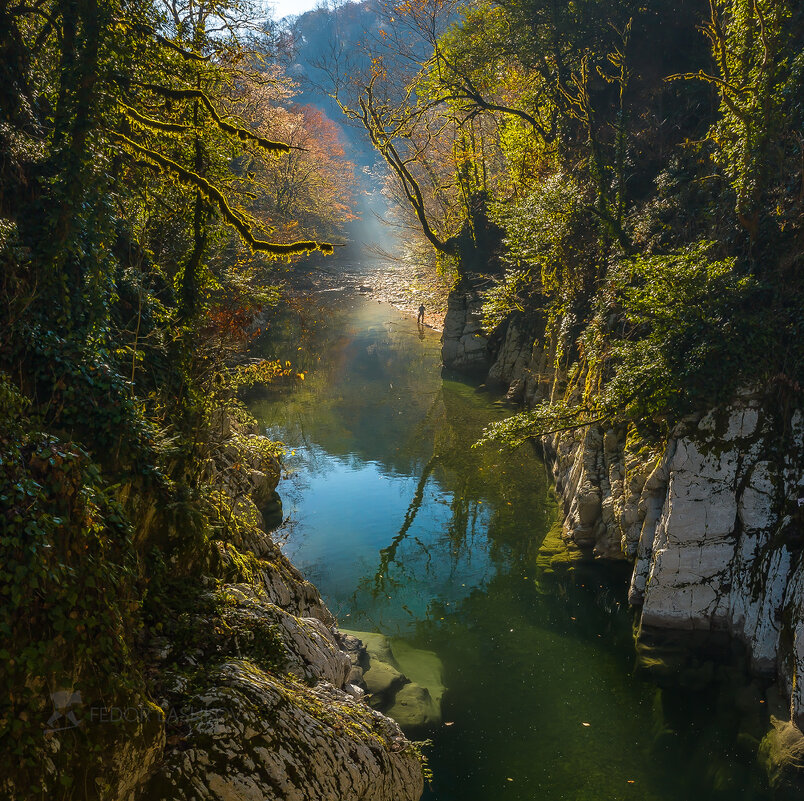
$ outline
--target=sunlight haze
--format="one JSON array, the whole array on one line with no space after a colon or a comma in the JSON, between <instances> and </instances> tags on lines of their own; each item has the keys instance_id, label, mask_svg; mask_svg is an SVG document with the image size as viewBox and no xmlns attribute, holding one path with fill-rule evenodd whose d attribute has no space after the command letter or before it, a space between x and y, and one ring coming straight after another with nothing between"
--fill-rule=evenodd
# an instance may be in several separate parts
<instances>
[{"instance_id":1,"label":"sunlight haze","mask_svg":"<svg viewBox=\"0 0 804 801\"><path fill-rule=\"evenodd\" d=\"M278 20L286 16L302 14L312 9L319 4L319 0L272 0L268 4L272 11L274 18Z\"/></svg>"}]
</instances>

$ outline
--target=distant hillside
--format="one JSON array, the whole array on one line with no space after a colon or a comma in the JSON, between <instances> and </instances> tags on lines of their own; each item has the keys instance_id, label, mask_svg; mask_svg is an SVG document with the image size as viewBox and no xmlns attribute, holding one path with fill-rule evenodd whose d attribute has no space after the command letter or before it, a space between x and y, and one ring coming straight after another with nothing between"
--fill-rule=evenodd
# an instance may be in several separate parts
<instances>
[{"instance_id":1,"label":"distant hillside","mask_svg":"<svg viewBox=\"0 0 804 801\"><path fill-rule=\"evenodd\" d=\"M393 230L377 219L388 215L388 202L381 192L381 182L376 177L384 175L385 167L370 143L364 130L347 124L337 104L327 93L331 88L331 80L325 67L340 59L342 64L348 62L350 70L367 68L369 61L363 50L363 42L379 34L380 18L377 0L363 0L363 2L347 2L335 8L321 7L289 20L287 33L288 73L298 84L300 92L295 99L300 104L310 104L322 110L340 126L347 157L356 165L360 185L356 195L356 212L361 218L346 225L351 247L338 253L339 261L364 261L368 258L363 244L378 245L388 250L394 249Z\"/></svg>"}]
</instances>

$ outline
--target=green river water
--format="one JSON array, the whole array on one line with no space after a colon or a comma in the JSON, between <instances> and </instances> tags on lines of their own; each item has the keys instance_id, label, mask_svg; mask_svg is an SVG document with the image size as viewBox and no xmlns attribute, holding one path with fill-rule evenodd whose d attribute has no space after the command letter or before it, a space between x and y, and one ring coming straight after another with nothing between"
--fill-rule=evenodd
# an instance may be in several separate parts
<instances>
[{"instance_id":1,"label":"green river water","mask_svg":"<svg viewBox=\"0 0 804 801\"><path fill-rule=\"evenodd\" d=\"M282 331L262 343L262 355L290 359L307 379L271 389L252 401L252 409L268 434L287 443L286 476L279 485L287 521L276 533L290 559L316 584L342 628L376 632L437 654L444 666L443 722L422 735L433 741L426 750L435 777L424 798L439 801L577 801L731 799L765 799L752 743L740 743L735 698L716 684L696 689L660 688L634 672L633 616L625 601L628 571L624 565L549 566L540 547L560 514L543 462L531 445L512 452L495 447L472 448L486 422L508 411L493 394L466 381L441 376L439 337L384 304L331 291L299 313L288 314Z\"/></svg>"}]
</instances>

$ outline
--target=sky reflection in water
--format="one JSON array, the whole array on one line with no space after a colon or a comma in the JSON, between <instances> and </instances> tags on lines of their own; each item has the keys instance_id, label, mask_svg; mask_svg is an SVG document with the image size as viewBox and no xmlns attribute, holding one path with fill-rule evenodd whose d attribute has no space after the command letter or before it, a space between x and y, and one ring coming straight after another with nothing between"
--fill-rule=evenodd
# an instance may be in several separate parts
<instances>
[{"instance_id":1,"label":"sky reflection in water","mask_svg":"<svg viewBox=\"0 0 804 801\"><path fill-rule=\"evenodd\" d=\"M542 462L530 445L510 454L495 447L472 448L486 422L506 412L489 392L440 376L438 335L423 333L388 306L331 292L328 312L311 307L298 316L288 316L278 342L264 344L265 354L289 359L308 374L305 381L274 389L251 406L267 431L296 452L286 459L288 477L279 486L289 521L276 535L284 538L287 555L317 586L344 628L379 631L438 653L445 670L444 725L433 732L430 756L436 779L425 797L439 801L580 801L725 799L744 801L765 799L751 756L738 752L715 693L663 690L633 676L632 617L624 601L627 569L596 564L573 571L546 572L538 549L558 514Z\"/></svg>"}]
</instances>

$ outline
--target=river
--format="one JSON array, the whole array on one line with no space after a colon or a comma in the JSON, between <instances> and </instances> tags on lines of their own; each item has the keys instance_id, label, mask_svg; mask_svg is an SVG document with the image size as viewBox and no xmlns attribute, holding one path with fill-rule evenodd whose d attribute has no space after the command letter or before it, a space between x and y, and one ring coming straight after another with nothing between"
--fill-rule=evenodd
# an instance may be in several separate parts
<instances>
[{"instance_id":1,"label":"river","mask_svg":"<svg viewBox=\"0 0 804 801\"><path fill-rule=\"evenodd\" d=\"M262 343L262 355L290 360L306 377L268 390L252 401L252 410L268 434L287 443L286 474L279 487L287 520L275 533L289 557L317 587L342 628L383 633L393 641L436 652L444 667L443 721L425 734L433 743L425 749L435 778L424 796L431 801L582 801L725 799L764 799L763 783L754 765L756 744L739 744L728 694L711 687L662 689L635 672L633 617L625 601L628 574L625 565L583 565L570 569L541 545L554 539L559 512L540 453L530 444L511 452L492 445L472 449L485 423L509 411L494 394L458 378L441 376L439 334L418 328L389 305L330 291L286 318Z\"/></svg>"}]
</instances>

